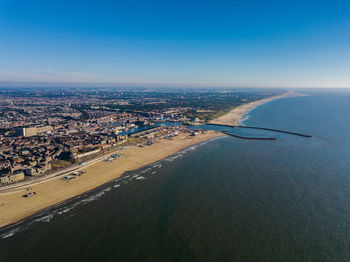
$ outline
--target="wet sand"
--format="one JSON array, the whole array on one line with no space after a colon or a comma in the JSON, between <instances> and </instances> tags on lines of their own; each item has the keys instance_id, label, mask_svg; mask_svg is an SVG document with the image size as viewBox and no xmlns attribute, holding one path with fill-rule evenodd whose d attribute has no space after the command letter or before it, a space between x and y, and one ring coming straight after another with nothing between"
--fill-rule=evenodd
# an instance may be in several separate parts
<instances>
[{"instance_id":1,"label":"wet sand","mask_svg":"<svg viewBox=\"0 0 350 262\"><path fill-rule=\"evenodd\" d=\"M266 98L252 102L244 104L235 108L226 114L222 116L211 121L210 122L210 123L215 124L238 125L239 125L241 120L245 113L254 108L260 105L277 99L287 97L298 96L300 95L293 92L287 92L280 95L278 95Z\"/></svg>"},{"instance_id":2,"label":"wet sand","mask_svg":"<svg viewBox=\"0 0 350 262\"><path fill-rule=\"evenodd\" d=\"M121 152L123 156L111 162L100 161L88 167L82 167L81 170L87 173L71 181L64 181L59 178L65 175L31 185L30 186L37 194L29 198L21 197L28 192L25 187L9 192L4 193L0 195L0 227L15 223L33 214L52 206L63 202L73 197L77 196L104 184L121 176L124 172L137 169L167 157L191 145L222 135L222 134L212 131L193 137L181 133L172 140L162 140L150 146L142 148L140 147L131 147Z\"/></svg>"}]
</instances>

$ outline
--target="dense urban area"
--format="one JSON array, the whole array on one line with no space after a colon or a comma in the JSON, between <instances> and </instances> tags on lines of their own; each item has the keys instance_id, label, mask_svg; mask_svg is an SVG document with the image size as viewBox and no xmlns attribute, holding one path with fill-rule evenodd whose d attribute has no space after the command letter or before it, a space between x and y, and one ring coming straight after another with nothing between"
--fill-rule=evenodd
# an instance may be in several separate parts
<instances>
[{"instance_id":1,"label":"dense urban area","mask_svg":"<svg viewBox=\"0 0 350 262\"><path fill-rule=\"evenodd\" d=\"M119 89L107 88L101 89L85 88L72 89L66 88L1 88L0 93L0 185L5 185L45 175L75 165L83 165L85 161L115 150L119 147L133 145L142 147L150 145L160 139L169 139L181 132L187 132L194 136L202 130L189 129L180 123L187 123L200 120L207 121L227 112L236 106L281 93L281 90L241 90L237 89L207 90L176 90Z\"/></svg>"}]
</instances>

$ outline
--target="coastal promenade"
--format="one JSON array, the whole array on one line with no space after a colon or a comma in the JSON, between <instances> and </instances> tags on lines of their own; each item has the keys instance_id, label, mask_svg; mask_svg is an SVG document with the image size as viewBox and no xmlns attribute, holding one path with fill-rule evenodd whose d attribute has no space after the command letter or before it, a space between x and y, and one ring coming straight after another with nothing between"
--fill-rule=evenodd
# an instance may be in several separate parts
<instances>
[{"instance_id":1,"label":"coastal promenade","mask_svg":"<svg viewBox=\"0 0 350 262\"><path fill-rule=\"evenodd\" d=\"M25 180L25 181L0 187L0 194L17 190L21 190L21 189L30 187L36 184L45 182L54 178L60 178L72 172L81 170L82 169L92 165L105 159L116 153L128 148L129 147L121 147L119 148L114 150L108 153L103 155L84 162L84 164L75 164L69 167L56 171L52 173L29 180Z\"/></svg>"},{"instance_id":2,"label":"coastal promenade","mask_svg":"<svg viewBox=\"0 0 350 262\"><path fill-rule=\"evenodd\" d=\"M7 192L0 194L0 228L17 222L33 214L50 207L61 203L69 199L82 194L104 184L121 176L127 171L134 170L155 162L167 157L187 147L219 136L223 136L223 134L213 131L207 131L206 133L195 136L190 136L182 132L171 140L164 139L150 146L144 147L139 147L133 146L123 150L123 156L111 162L101 161L102 159L84 166L80 170L87 173L71 181L64 181L58 176L30 185L31 189L38 194L29 198L22 197L27 191L26 186Z\"/></svg>"}]
</instances>

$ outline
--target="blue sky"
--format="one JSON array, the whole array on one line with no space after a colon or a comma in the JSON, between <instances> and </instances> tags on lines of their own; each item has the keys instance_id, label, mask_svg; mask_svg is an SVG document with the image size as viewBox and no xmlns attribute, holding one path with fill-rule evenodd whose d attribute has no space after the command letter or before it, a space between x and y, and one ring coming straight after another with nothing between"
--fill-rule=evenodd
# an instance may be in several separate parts
<instances>
[{"instance_id":1,"label":"blue sky","mask_svg":"<svg viewBox=\"0 0 350 262\"><path fill-rule=\"evenodd\" d=\"M78 83L107 83L120 85L149 86L263 87L350 87L350 1L247 1L164 1L125 1L70 1L0 0L0 82L55 82Z\"/></svg>"}]
</instances>

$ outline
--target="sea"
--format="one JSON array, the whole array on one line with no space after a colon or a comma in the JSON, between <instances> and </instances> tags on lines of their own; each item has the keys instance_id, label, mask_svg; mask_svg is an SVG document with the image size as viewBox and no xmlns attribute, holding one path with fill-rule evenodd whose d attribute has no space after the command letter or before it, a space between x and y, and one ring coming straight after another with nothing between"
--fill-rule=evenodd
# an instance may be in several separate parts
<instances>
[{"instance_id":1,"label":"sea","mask_svg":"<svg viewBox=\"0 0 350 262\"><path fill-rule=\"evenodd\" d=\"M165 159L126 174L122 177L64 203L34 215L27 219L0 231L0 261L167 261L323 261L350 261L350 92L342 90L301 90L306 96L291 97L275 100L259 106L247 113L242 124L279 129L313 135L309 138L268 131L221 127L231 133L248 136L275 137L274 141L246 140L228 136L219 137L187 148ZM203 126L202 129L216 129L212 126Z\"/></svg>"}]
</instances>

